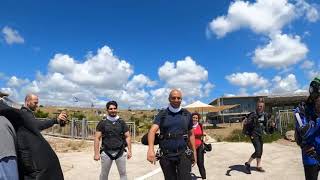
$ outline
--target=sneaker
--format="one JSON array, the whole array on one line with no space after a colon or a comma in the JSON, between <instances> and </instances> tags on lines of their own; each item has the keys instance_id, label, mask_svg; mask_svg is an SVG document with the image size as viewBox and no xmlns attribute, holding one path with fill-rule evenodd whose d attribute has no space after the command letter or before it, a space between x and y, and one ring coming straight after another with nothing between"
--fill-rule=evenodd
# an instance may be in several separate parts
<instances>
[{"instance_id":1,"label":"sneaker","mask_svg":"<svg viewBox=\"0 0 320 180\"><path fill-rule=\"evenodd\" d=\"M258 167L256 168L258 172L265 172L265 171L262 167Z\"/></svg>"},{"instance_id":2,"label":"sneaker","mask_svg":"<svg viewBox=\"0 0 320 180\"><path fill-rule=\"evenodd\" d=\"M251 174L251 167L249 163L247 161L245 164L246 171L247 169L247 174Z\"/></svg>"}]
</instances>

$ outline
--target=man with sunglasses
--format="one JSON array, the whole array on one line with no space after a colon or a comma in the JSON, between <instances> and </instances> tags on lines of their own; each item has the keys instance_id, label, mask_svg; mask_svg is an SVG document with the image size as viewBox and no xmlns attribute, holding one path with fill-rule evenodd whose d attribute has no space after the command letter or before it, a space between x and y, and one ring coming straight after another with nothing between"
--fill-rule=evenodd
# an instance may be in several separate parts
<instances>
[{"instance_id":1,"label":"man with sunglasses","mask_svg":"<svg viewBox=\"0 0 320 180\"><path fill-rule=\"evenodd\" d=\"M156 159L160 159L160 163L165 179L168 180L191 180L191 166L196 164L195 137L193 131L193 124L191 114L185 109L181 108L182 94L180 90L175 89L170 92L168 100L169 100L169 104L166 109L162 110L158 113L148 134L148 140L149 146L147 156L147 160L153 164L155 164ZM160 152L156 158L154 149L154 145L155 135L158 130L160 130L159 140L159 144ZM191 152L190 147L192 150Z\"/></svg>"},{"instance_id":2,"label":"man with sunglasses","mask_svg":"<svg viewBox=\"0 0 320 180\"><path fill-rule=\"evenodd\" d=\"M304 167L305 177L306 180L317 180L320 168L320 75L319 77L314 78L310 84L309 91L310 94L306 102L307 103L302 103L295 109L296 127L295 135L297 144L301 147L302 153L302 158Z\"/></svg>"}]
</instances>

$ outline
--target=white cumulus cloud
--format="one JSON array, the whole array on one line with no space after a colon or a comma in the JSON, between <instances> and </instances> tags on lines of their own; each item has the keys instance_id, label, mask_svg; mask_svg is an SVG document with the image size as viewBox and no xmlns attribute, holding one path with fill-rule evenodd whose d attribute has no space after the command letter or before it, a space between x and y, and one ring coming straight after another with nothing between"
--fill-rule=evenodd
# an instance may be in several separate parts
<instances>
[{"instance_id":1,"label":"white cumulus cloud","mask_svg":"<svg viewBox=\"0 0 320 180\"><path fill-rule=\"evenodd\" d=\"M270 41L266 46L262 47L258 47L255 51L253 59L253 62L259 66L257 67L266 67L285 68L289 66L297 63L305 58L308 51L308 50L307 46L300 41L300 37L298 36L291 37L291 36L284 34L277 34L273 36L272 36Z\"/></svg>"},{"instance_id":2,"label":"white cumulus cloud","mask_svg":"<svg viewBox=\"0 0 320 180\"><path fill-rule=\"evenodd\" d=\"M80 85L88 86L92 86L101 88L112 89L122 89L123 85L127 83L128 79L133 73L132 67L129 63L124 60L121 60L114 56L111 49L107 45L98 50L97 55L91 56L87 60L82 63L75 60L67 55L58 54L50 61L49 65L49 69L53 72L63 73L66 78Z\"/></svg>"},{"instance_id":3,"label":"white cumulus cloud","mask_svg":"<svg viewBox=\"0 0 320 180\"><path fill-rule=\"evenodd\" d=\"M248 28L252 30L257 33L262 33L267 34L281 30L283 26L287 24L292 21L295 17L295 6L286 0L258 0L255 2L251 3L248 1L240 1L242 0L233 2L229 7L227 16L220 16L212 20L209 26L212 31L219 37L223 37L228 33L237 30L241 28Z\"/></svg>"},{"instance_id":4,"label":"white cumulus cloud","mask_svg":"<svg viewBox=\"0 0 320 180\"><path fill-rule=\"evenodd\" d=\"M190 57L186 57L185 59L177 61L176 63L167 61L159 68L158 73L160 79L165 82L165 87L170 89L177 88L181 89L186 100L186 102L190 102L196 98L200 98L208 96L214 86L214 85L208 82L208 72L205 68L200 65L196 64L196 62ZM157 94L160 92L167 91L166 89L162 89L153 91L152 92L153 94Z\"/></svg>"},{"instance_id":5,"label":"white cumulus cloud","mask_svg":"<svg viewBox=\"0 0 320 180\"><path fill-rule=\"evenodd\" d=\"M7 85L9 87L19 87L29 82L29 80L27 79L20 79L15 76L13 76L8 80Z\"/></svg>"},{"instance_id":6,"label":"white cumulus cloud","mask_svg":"<svg viewBox=\"0 0 320 180\"><path fill-rule=\"evenodd\" d=\"M41 104L58 105L65 105L88 106L92 104L101 105L105 103L105 100L114 100L118 101L121 107L135 106L135 108L143 108L147 107L150 96L150 92L145 89L155 86L156 82L143 74L134 75L134 71L131 65L126 61L120 59L114 55L112 50L108 46L104 46L97 50L96 54L91 52L84 60L77 60L67 54L58 53L49 61L47 74L38 72L35 79L30 82L18 78L14 76L8 80L7 85L21 94L32 93L37 93L40 97ZM79 100L76 102L72 99L75 97Z\"/></svg>"},{"instance_id":7,"label":"white cumulus cloud","mask_svg":"<svg viewBox=\"0 0 320 180\"><path fill-rule=\"evenodd\" d=\"M303 60L308 52L308 48L301 40L299 36L289 35L282 33L283 28L291 23L295 20L300 19L303 17L310 22L316 22L319 18L319 14L318 10L315 6L308 3L304 0L297 0L293 1L285 0L257 0L252 2L241 0L236 0L230 4L227 14L214 18L209 24L209 28L219 39L225 36L229 33L244 28L249 29L258 34L265 36L269 39L269 43L262 47L257 47L252 58L253 62L260 67L287 68L287 67L295 64Z\"/></svg>"},{"instance_id":8,"label":"white cumulus cloud","mask_svg":"<svg viewBox=\"0 0 320 180\"><path fill-rule=\"evenodd\" d=\"M257 33L261 33L267 35L272 34L270 33L280 32L283 27L301 16L305 16L308 21L313 22L317 21L319 18L319 14L317 9L313 6L308 3L304 0L291 1L285 0L257 0L251 3L249 1L237 0L230 4L227 15L220 16L214 19L210 22L209 27L213 33L215 33L220 38L233 31L235 31L241 28L248 28Z\"/></svg>"},{"instance_id":9,"label":"white cumulus cloud","mask_svg":"<svg viewBox=\"0 0 320 180\"><path fill-rule=\"evenodd\" d=\"M269 81L263 77L259 76L257 73L253 72L245 72L241 73L234 73L225 77L229 82L230 83L237 86L246 87L252 87L257 88L266 87L269 85Z\"/></svg>"},{"instance_id":10,"label":"white cumulus cloud","mask_svg":"<svg viewBox=\"0 0 320 180\"><path fill-rule=\"evenodd\" d=\"M272 93L275 94L279 94L292 93L299 90L299 85L297 81L296 76L293 74L289 74L288 76L283 78L284 77L276 76L274 77L272 81L273 81L273 88L271 90Z\"/></svg>"},{"instance_id":11,"label":"white cumulus cloud","mask_svg":"<svg viewBox=\"0 0 320 180\"><path fill-rule=\"evenodd\" d=\"M183 104L191 101L195 99L209 96L211 91L215 86L208 81L208 73L206 69L197 63L190 57L174 62L166 62L158 69L159 81L155 81L143 74L135 74L132 65L125 60L122 60L113 54L113 51L108 46L104 46L95 53L91 52L86 56L84 60L76 60L70 55L61 53L55 54L48 64L48 72L38 72L35 79L30 81L14 76L7 80L7 84L8 88L6 90L19 95L20 100L23 100L23 96L28 93L34 93L39 95L40 99L40 104L46 105L73 106L89 106L92 104L102 106L109 100L116 100L121 107L141 108L162 107L167 106L169 91L173 88L180 88L183 92L184 97Z\"/></svg>"}]
</instances>

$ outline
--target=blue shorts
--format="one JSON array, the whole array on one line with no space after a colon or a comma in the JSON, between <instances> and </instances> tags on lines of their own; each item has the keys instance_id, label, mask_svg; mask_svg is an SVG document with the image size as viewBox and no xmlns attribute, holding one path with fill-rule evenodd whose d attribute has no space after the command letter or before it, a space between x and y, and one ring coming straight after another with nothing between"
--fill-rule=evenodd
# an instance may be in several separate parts
<instances>
[{"instance_id":1,"label":"blue shorts","mask_svg":"<svg viewBox=\"0 0 320 180\"><path fill-rule=\"evenodd\" d=\"M8 157L5 157L1 159L0 160L0 180L19 180L18 170L16 157L12 156Z\"/></svg>"}]
</instances>

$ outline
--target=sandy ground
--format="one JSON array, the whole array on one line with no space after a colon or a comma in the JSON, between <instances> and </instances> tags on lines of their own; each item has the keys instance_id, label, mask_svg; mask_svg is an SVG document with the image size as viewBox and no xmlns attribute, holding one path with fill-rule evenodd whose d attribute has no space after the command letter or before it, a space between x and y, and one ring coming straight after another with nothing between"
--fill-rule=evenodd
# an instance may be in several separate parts
<instances>
[{"instance_id":1,"label":"sandy ground","mask_svg":"<svg viewBox=\"0 0 320 180\"><path fill-rule=\"evenodd\" d=\"M207 172L207 179L210 180L214 179L220 180L225 179L229 180L238 179L253 179L258 180L262 179L281 180L300 180L304 179L304 175L301 160L300 149L293 143L287 142L283 140L278 142L264 145L263 164L263 168L267 171L264 173L256 172L253 166L251 176L245 173L243 164L248 158L254 150L252 144L248 143L229 143L223 142L213 143L213 151L205 154L205 165ZM100 162L93 161L93 146L91 141L87 147L79 151L81 152L72 151L64 152L58 152L58 155L63 168L64 174L66 180L73 180L77 179L86 180L94 180L99 179L100 169ZM160 180L164 179L162 173L159 168L159 164L152 165L146 161L146 157L147 147L140 144L133 144L133 158L127 161L127 171L129 179L141 179ZM109 177L110 180L118 180L119 176L114 162ZM196 176L200 176L198 170L195 166L192 171ZM141 178L147 174L155 174L147 178ZM255 162L251 165L255 166Z\"/></svg>"}]
</instances>

